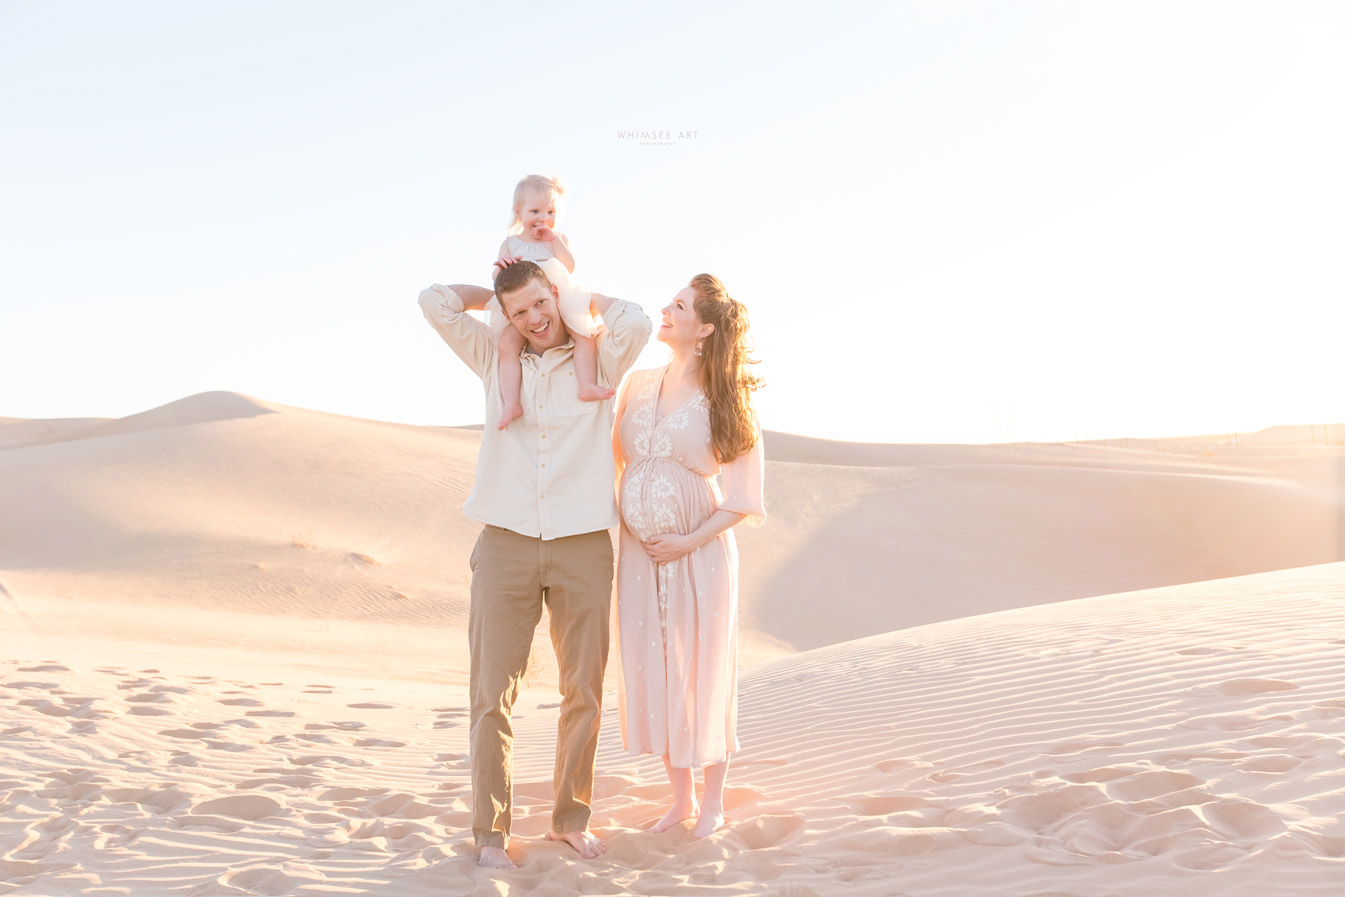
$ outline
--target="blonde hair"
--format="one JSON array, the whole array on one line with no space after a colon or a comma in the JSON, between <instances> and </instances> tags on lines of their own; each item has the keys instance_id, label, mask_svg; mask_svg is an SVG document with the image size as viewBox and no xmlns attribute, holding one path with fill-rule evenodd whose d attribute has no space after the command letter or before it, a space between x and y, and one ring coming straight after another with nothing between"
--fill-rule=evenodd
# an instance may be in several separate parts
<instances>
[{"instance_id":1,"label":"blonde hair","mask_svg":"<svg viewBox=\"0 0 1345 897\"><path fill-rule=\"evenodd\" d=\"M698 370L701 389L708 401L713 446L720 462L727 463L750 450L758 438L757 418L751 403L751 394L765 382L749 371L748 366L758 362L750 356L748 313L744 305L730 297L721 281L709 274L699 274L692 278L689 285L695 293L694 307L700 322L714 325L713 331L701 340Z\"/></svg>"},{"instance_id":2,"label":"blonde hair","mask_svg":"<svg viewBox=\"0 0 1345 897\"><path fill-rule=\"evenodd\" d=\"M512 209L513 215L507 233L511 235L521 233L522 229L521 208L527 193L534 191L544 193L553 197L558 201L565 195L565 189L558 178L544 175L531 174L519 181L514 192Z\"/></svg>"}]
</instances>

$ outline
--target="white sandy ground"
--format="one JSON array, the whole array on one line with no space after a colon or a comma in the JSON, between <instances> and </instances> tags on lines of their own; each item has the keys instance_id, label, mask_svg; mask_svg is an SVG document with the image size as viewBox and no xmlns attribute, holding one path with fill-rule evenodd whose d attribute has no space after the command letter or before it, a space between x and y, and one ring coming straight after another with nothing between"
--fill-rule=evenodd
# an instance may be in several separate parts
<instances>
[{"instance_id":1,"label":"white sandy ground","mask_svg":"<svg viewBox=\"0 0 1345 897\"><path fill-rule=\"evenodd\" d=\"M211 392L120 420L0 421L0 895L305 894L991 894L1075 897L1345 894L1345 563L1345 508L1345 427L1282 428L1250 434L1066 445L896 446L848 444L768 433L768 525L742 532L744 750L731 775L730 825L697 844L685 829L645 835L668 795L660 764L622 754L610 699L605 721L595 824L612 839L607 859L587 863L544 841L557 696L544 622L519 722L519 872L491 876L473 866L466 798L466 559L478 528L458 512L471 482L479 432L368 422ZM1086 598L1160 585L1154 592Z\"/></svg>"},{"instance_id":2,"label":"white sandy ground","mask_svg":"<svg viewBox=\"0 0 1345 897\"><path fill-rule=\"evenodd\" d=\"M824 648L760 665L742 674L742 752L733 764L727 827L696 842L685 825L658 836L642 830L660 815L668 797L660 765L622 753L610 695L604 719L594 824L611 845L605 858L587 862L541 837L549 822L551 739L557 711L544 691L528 692L518 725L516 873L479 870L468 842L466 707L461 686L253 679L7 660L0 667L0 893L19 895L300 895L609 894L930 895L1194 895L1335 897L1345 883L1345 563L1019 609L934 624Z\"/></svg>"}]
</instances>

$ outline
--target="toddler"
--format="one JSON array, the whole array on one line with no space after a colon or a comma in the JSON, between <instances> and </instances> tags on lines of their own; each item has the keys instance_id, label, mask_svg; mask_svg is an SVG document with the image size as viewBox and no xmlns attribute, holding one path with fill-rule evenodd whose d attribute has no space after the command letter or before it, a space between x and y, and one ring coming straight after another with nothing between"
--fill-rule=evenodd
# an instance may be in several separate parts
<instances>
[{"instance_id":1,"label":"toddler","mask_svg":"<svg viewBox=\"0 0 1345 897\"><path fill-rule=\"evenodd\" d=\"M580 400L599 401L615 395L613 390L597 384L597 358L594 340L597 324L590 310L590 293L577 287L570 279L576 263L566 237L554 230L558 202L565 190L555 178L530 174L518 183L514 191L513 215L508 234L500 247L495 273L514 262L525 260L538 264L557 288L559 295L558 311L573 339L576 374ZM496 297L492 297L486 307L490 312L490 325L498 340L502 411L497 427L501 430L523 413L521 397L523 335L508 323Z\"/></svg>"}]
</instances>

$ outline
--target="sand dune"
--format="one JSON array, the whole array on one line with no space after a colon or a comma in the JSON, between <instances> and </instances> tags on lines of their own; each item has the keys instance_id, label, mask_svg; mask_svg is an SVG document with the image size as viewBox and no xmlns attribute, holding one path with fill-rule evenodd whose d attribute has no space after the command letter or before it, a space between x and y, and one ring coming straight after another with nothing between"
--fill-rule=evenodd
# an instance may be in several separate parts
<instances>
[{"instance_id":1,"label":"sand dune","mask_svg":"<svg viewBox=\"0 0 1345 897\"><path fill-rule=\"evenodd\" d=\"M0 582L24 625L0 636L0 648L36 643L40 653L61 653L71 644L113 663L112 641L125 640L156 666L204 647L231 647L258 660L284 654L312 669L350 670L350 654L380 676L391 669L437 681L460 680L470 549L478 528L458 512L472 482L479 430L386 424L291 408L231 393L206 393L120 420L0 421L0 523ZM880 632L1019 606L1345 559L1345 447L1192 446L1141 450L1088 445L900 446L850 444L767 433L769 525L741 533L745 657L756 661ZM212 612L208 626L183 617L184 610ZM409 644L387 626L418 626ZM257 626L254 614L284 622ZM547 681L551 666L542 661L538 681Z\"/></svg>"},{"instance_id":2,"label":"sand dune","mask_svg":"<svg viewBox=\"0 0 1345 897\"><path fill-rule=\"evenodd\" d=\"M430 895L461 894L1078 895L1130 894L1328 897L1345 879L1345 710L1341 661L1345 646L1345 564L1030 607L909 629L783 658L745 672L742 690L744 750L734 765L727 827L698 843L684 826L658 836L640 830L659 816L667 794L659 764L623 755L610 706L600 750L596 826L610 841L607 857L585 862L539 837L548 823L555 697L533 690L519 721L517 872L490 874L476 867L469 845L465 705L461 687L300 679L258 681L212 657L219 671L184 677L125 665L90 669L59 660L0 662L0 893L19 895Z\"/></svg>"}]
</instances>

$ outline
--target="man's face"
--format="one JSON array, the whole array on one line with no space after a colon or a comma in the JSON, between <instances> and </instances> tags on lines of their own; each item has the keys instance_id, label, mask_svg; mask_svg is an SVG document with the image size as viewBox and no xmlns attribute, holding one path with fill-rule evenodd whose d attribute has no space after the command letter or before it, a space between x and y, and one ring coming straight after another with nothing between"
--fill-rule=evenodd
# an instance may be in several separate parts
<instances>
[{"instance_id":1,"label":"man's face","mask_svg":"<svg viewBox=\"0 0 1345 897\"><path fill-rule=\"evenodd\" d=\"M563 344L569 337L558 310L558 291L554 285L544 285L539 279L529 279L525 285L513 291L497 296L509 323L519 330L532 350L539 353Z\"/></svg>"}]
</instances>

